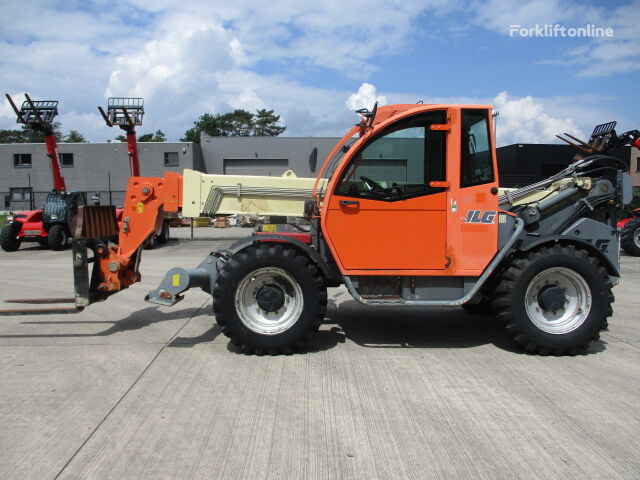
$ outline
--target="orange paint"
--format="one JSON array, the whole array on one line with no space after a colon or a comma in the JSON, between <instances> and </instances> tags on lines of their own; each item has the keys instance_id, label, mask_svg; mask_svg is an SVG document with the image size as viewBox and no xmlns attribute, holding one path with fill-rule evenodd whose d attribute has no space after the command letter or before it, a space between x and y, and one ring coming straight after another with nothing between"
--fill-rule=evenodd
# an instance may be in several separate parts
<instances>
[{"instance_id":1,"label":"orange paint","mask_svg":"<svg viewBox=\"0 0 640 480\"><path fill-rule=\"evenodd\" d=\"M140 280L141 277L137 269L136 260L137 254L144 243L162 224L164 210L177 211L182 202L182 175L170 172L165 172L165 177L130 177L128 184L123 211L127 212L123 216L118 245L111 246L104 257L98 259L103 280L98 289L104 291L118 291Z\"/></svg>"},{"instance_id":2,"label":"orange paint","mask_svg":"<svg viewBox=\"0 0 640 480\"><path fill-rule=\"evenodd\" d=\"M459 105L392 105L379 108L374 126L355 142L343 158L329 182L322 205L321 224L324 237L343 275L448 275L452 276L479 275L497 252L498 226L497 213L491 223L465 223L470 211L498 212L497 195L491 193L491 189L498 186L491 107L486 105L463 106ZM445 192L392 202L359 198L338 194L336 190L338 182L346 168L368 142L388 126L405 118L434 110L447 110L447 130L438 125L430 125L446 133L446 182L435 186L448 187ZM482 109L488 112L491 141L490 149L495 181L476 186L461 188L461 109ZM358 205L340 205L340 200L357 201Z\"/></svg>"}]
</instances>

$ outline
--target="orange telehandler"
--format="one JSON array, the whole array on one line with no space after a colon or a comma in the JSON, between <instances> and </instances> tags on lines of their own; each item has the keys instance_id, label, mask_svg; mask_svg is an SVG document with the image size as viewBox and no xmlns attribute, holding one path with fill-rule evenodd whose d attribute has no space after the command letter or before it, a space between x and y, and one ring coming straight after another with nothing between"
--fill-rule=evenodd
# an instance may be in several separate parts
<instances>
[{"instance_id":1,"label":"orange telehandler","mask_svg":"<svg viewBox=\"0 0 640 480\"><path fill-rule=\"evenodd\" d=\"M631 200L632 188L626 165L605 153L615 144L638 140L616 135L612 128L597 127L591 140L577 145L583 152L561 172L544 181L517 190L499 191L491 106L483 105L441 105L401 104L359 111L360 120L333 148L322 167L303 211L310 224L309 231L256 233L224 250L212 252L195 269L172 268L146 299L158 305L173 306L189 288L199 287L212 295L214 317L225 335L245 353L270 354L289 353L303 345L323 320L327 303L327 288L344 284L356 301L372 306L464 306L473 310L492 310L506 335L529 352L544 354L573 354L598 337L612 311L612 286L619 281L619 241L616 221L622 206ZM116 232L113 210L103 207L82 207L72 247L77 309L81 309L140 281L141 247L167 212L199 207L186 189L203 187L190 185L185 174L166 173L164 177L131 177L125 199L123 224L117 244L105 240ZM210 191L204 204L212 205L218 192Z\"/></svg>"}]
</instances>

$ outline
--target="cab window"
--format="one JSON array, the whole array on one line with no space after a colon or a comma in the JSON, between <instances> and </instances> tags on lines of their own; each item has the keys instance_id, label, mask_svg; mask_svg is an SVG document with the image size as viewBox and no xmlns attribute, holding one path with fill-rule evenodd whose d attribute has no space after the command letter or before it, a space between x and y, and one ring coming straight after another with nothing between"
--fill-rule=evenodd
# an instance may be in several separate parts
<instances>
[{"instance_id":1,"label":"cab window","mask_svg":"<svg viewBox=\"0 0 640 480\"><path fill-rule=\"evenodd\" d=\"M494 182L494 177L491 150L488 116L488 110L482 109L462 109L462 118L461 187L467 187Z\"/></svg>"},{"instance_id":2,"label":"cab window","mask_svg":"<svg viewBox=\"0 0 640 480\"><path fill-rule=\"evenodd\" d=\"M429 130L430 125L446 123L446 111L437 111L423 114L402 121L381 132L378 136L363 146L359 152L352 157L339 182L335 193L339 195L374 199L385 201L393 201L435 193L443 191L441 187L429 187L429 181L446 180L445 157L445 132Z\"/></svg>"}]
</instances>

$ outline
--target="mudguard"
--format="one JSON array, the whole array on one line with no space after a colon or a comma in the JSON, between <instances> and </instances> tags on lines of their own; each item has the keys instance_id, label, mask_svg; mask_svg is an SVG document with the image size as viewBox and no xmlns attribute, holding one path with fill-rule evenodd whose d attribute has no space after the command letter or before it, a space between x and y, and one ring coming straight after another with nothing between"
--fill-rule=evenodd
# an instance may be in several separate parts
<instances>
[{"instance_id":1,"label":"mudguard","mask_svg":"<svg viewBox=\"0 0 640 480\"><path fill-rule=\"evenodd\" d=\"M283 234L268 234L252 235L231 245L228 250L235 254L246 248L259 243L287 243L308 256L321 271L326 279L340 281L341 275L337 269L332 267L316 250L309 245L293 237Z\"/></svg>"},{"instance_id":2,"label":"mudguard","mask_svg":"<svg viewBox=\"0 0 640 480\"><path fill-rule=\"evenodd\" d=\"M525 238L524 243L517 247L516 250L526 252L546 244L552 244L560 242L567 244L573 244L588 251L589 252L600 261L607 271L608 274L613 277L620 277L619 269L619 265L614 264L605 254L594 245L582 239L573 236L561 235L551 235L542 237L529 241Z\"/></svg>"}]
</instances>

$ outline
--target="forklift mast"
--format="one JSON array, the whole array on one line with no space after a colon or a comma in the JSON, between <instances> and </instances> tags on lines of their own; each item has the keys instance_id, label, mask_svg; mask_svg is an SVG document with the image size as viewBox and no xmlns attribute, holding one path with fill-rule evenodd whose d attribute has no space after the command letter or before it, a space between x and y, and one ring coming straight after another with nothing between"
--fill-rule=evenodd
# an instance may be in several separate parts
<instances>
[{"instance_id":1,"label":"forklift mast","mask_svg":"<svg viewBox=\"0 0 640 480\"><path fill-rule=\"evenodd\" d=\"M100 112L106 123L110 127L116 125L126 132L131 175L135 177L140 176L140 170L135 127L141 125L144 114L144 98L120 97L111 97L108 100L107 111L106 114L102 107L98 106Z\"/></svg>"},{"instance_id":2,"label":"forklift mast","mask_svg":"<svg viewBox=\"0 0 640 480\"><path fill-rule=\"evenodd\" d=\"M66 187L64 179L61 172L61 166L57 150L57 144L53 127L53 120L58 113L57 106L59 101L52 101L48 100L40 101L33 101L28 94L25 93L25 100L19 110L10 96L6 93L6 97L17 116L17 123L28 125L35 131L39 131L43 133L48 157L50 158L53 180L53 187L56 192L66 192Z\"/></svg>"}]
</instances>

